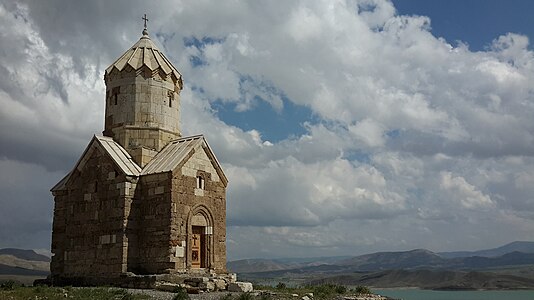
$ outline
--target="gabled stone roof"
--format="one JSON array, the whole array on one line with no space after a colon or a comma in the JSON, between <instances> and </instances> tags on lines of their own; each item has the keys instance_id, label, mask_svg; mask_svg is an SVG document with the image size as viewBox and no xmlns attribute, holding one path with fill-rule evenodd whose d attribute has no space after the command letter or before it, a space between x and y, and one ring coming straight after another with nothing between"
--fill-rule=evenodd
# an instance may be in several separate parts
<instances>
[{"instance_id":1,"label":"gabled stone roof","mask_svg":"<svg viewBox=\"0 0 534 300\"><path fill-rule=\"evenodd\" d=\"M120 145L114 141L111 137L97 136L95 135L86 148L84 152L76 164L73 170L52 188L51 191L61 190L65 185L73 172L76 170L81 171L91 155L93 150L98 149L110 156L113 161L120 171L121 170L125 175L132 176L139 176L142 169L135 163L129 153Z\"/></svg>"},{"instance_id":2,"label":"gabled stone roof","mask_svg":"<svg viewBox=\"0 0 534 300\"><path fill-rule=\"evenodd\" d=\"M51 190L52 192L63 189L72 174L75 170L81 171L95 148L110 156L115 164L125 175L137 177L139 176L173 171L177 167L184 161L187 160L195 149L203 148L213 164L218 174L226 187L228 181L218 161L203 135L199 135L181 138L170 142L143 168L139 167L134 161L128 152L119 144L109 137L99 136L95 135L87 147L72 171L55 185Z\"/></svg>"},{"instance_id":3,"label":"gabled stone roof","mask_svg":"<svg viewBox=\"0 0 534 300\"><path fill-rule=\"evenodd\" d=\"M158 68L166 74L174 76L174 80L179 82L180 89L182 86L182 75L172 64L150 39L145 28L142 38L135 44L106 69L105 74L106 75L110 74L114 69L121 71L127 66L131 66L134 70L138 70L144 66L148 67L152 72Z\"/></svg>"},{"instance_id":4,"label":"gabled stone roof","mask_svg":"<svg viewBox=\"0 0 534 300\"><path fill-rule=\"evenodd\" d=\"M185 160L187 160L195 149L202 148L206 151L206 153L212 162L219 176L225 185L226 185L228 181L218 161L203 135L198 135L181 138L170 142L142 169L141 176L150 174L161 173L172 171L177 167Z\"/></svg>"}]
</instances>

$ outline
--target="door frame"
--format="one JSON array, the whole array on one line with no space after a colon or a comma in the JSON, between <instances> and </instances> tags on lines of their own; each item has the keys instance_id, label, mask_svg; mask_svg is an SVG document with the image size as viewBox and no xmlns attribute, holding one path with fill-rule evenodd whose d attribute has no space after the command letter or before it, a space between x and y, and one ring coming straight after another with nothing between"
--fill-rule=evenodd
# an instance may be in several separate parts
<instances>
[{"instance_id":1,"label":"door frame","mask_svg":"<svg viewBox=\"0 0 534 300\"><path fill-rule=\"evenodd\" d=\"M205 205L199 204L192 208L188 216L187 231L188 244L187 249L187 261L186 263L187 269L199 269L192 266L192 250L194 229L195 227L197 232L201 227L200 238L200 269L211 269L214 260L213 233L213 218L210 210ZM193 216L201 215L205 221L204 225L193 222Z\"/></svg>"}]
</instances>

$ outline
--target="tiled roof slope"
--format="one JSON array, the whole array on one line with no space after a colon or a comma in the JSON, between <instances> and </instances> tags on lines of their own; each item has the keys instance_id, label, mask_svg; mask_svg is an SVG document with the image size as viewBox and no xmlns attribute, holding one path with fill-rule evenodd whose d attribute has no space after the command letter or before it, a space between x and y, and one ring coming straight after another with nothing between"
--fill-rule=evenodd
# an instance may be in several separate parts
<instances>
[{"instance_id":1,"label":"tiled roof slope","mask_svg":"<svg viewBox=\"0 0 534 300\"><path fill-rule=\"evenodd\" d=\"M95 135L87 147L72 171L52 188L51 191L60 190L64 187L74 170L78 169L80 172L83 168L83 167L89 158L93 150L98 149L109 155L117 167L125 174L129 176L140 176L141 169L133 160L127 151L110 137L98 136Z\"/></svg>"},{"instance_id":2,"label":"tiled roof slope","mask_svg":"<svg viewBox=\"0 0 534 300\"><path fill-rule=\"evenodd\" d=\"M109 137L99 136L95 135L85 150L81 157L72 171L52 188L51 191L61 190L64 187L74 170L82 170L90 155L94 149L98 148L105 153L109 155L118 168L125 174L129 176L139 176L173 171L180 163L188 158L191 152L202 147L214 164L218 174L226 185L228 181L218 161L203 135L199 135L181 138L170 142L142 169L136 164L128 152L119 144Z\"/></svg>"},{"instance_id":3,"label":"tiled roof slope","mask_svg":"<svg viewBox=\"0 0 534 300\"><path fill-rule=\"evenodd\" d=\"M221 167L218 161L203 135L192 136L186 137L172 141L159 152L143 169L140 175L145 175L172 171L183 161L188 158L189 154L195 149L201 147L205 149L208 156L212 161L219 175L225 184L227 183L227 179L223 172Z\"/></svg>"},{"instance_id":4,"label":"tiled roof slope","mask_svg":"<svg viewBox=\"0 0 534 300\"><path fill-rule=\"evenodd\" d=\"M115 163L126 175L133 176L139 176L142 169L136 164L128 152L119 144L114 141L111 137L97 136L95 134L95 138L111 157Z\"/></svg>"}]
</instances>

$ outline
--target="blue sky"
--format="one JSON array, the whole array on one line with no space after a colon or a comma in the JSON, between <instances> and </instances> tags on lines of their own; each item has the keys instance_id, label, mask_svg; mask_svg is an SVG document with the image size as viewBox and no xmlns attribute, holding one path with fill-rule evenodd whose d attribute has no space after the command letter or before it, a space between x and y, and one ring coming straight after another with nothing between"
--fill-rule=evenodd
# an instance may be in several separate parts
<instances>
[{"instance_id":1,"label":"blue sky","mask_svg":"<svg viewBox=\"0 0 534 300\"><path fill-rule=\"evenodd\" d=\"M534 37L534 30L531 11L534 11L534 2L522 0L503 1L473 0L462 1L394 0L394 4L398 14L428 16L431 20L431 32L437 37L442 37L455 46L459 42L468 44L471 51L485 51L496 37L511 32L522 34L530 37ZM308 122L317 122L318 120L314 118L313 111L302 105L294 105L287 97L283 97L284 103L284 110L278 111L259 98L255 100L252 108L245 113L236 111L235 105L229 105L219 102L214 105L220 119L228 124L235 125L246 130L256 129L261 133L263 138L270 141L278 141L304 133L303 123ZM210 38L204 41L195 40L195 44L200 47L206 43L214 43ZM191 43L187 39L186 44ZM532 44L528 47L532 50Z\"/></svg>"},{"instance_id":2,"label":"blue sky","mask_svg":"<svg viewBox=\"0 0 534 300\"><path fill-rule=\"evenodd\" d=\"M493 0L468 0L464 1L456 0L451 1L395 0L394 4L399 14L414 14L428 16L432 22L432 33L438 37L443 37L450 42L459 40L468 43L471 49L475 51L484 50L498 36L511 32L526 35L530 37L534 36L534 29L532 25L532 12L534 8L532 1L524 0L499 1Z\"/></svg>"},{"instance_id":3,"label":"blue sky","mask_svg":"<svg viewBox=\"0 0 534 300\"><path fill-rule=\"evenodd\" d=\"M53 200L48 190L73 167L92 135L102 133L105 88L102 76L104 69L139 39L142 27L141 15L147 13L149 35L184 76L184 89L181 94L182 131L185 135L204 133L222 165L230 181L227 193L228 259L263 257L352 255L380 251L426 248L435 251L468 250L494 247L515 240L530 240L534 229L534 103L533 1L445 1L329 0L269 2L153 1L148 7L146 1L0 1L0 72L0 126L0 247L49 248Z\"/></svg>"}]
</instances>

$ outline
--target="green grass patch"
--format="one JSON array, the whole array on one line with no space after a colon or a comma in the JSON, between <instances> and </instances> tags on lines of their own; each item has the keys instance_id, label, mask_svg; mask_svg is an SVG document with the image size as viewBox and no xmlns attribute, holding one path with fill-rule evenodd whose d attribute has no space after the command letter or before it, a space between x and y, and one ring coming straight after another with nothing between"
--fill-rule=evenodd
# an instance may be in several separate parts
<instances>
[{"instance_id":1,"label":"green grass patch","mask_svg":"<svg viewBox=\"0 0 534 300\"><path fill-rule=\"evenodd\" d=\"M285 283L279 282L276 286L262 285L258 285L254 284L254 290L272 291L273 292L285 294L303 294L313 292L313 287L309 286L303 286L291 287L286 285Z\"/></svg>"},{"instance_id":2,"label":"green grass patch","mask_svg":"<svg viewBox=\"0 0 534 300\"><path fill-rule=\"evenodd\" d=\"M346 287L341 285L329 284L324 284L322 285L314 286L313 289L314 298L319 299L330 299L334 298L335 295L341 294L345 294L347 291Z\"/></svg>"},{"instance_id":3,"label":"green grass patch","mask_svg":"<svg viewBox=\"0 0 534 300\"><path fill-rule=\"evenodd\" d=\"M187 300L191 298L189 296L186 289L182 287L176 287L178 288L174 289L173 293L175 293L174 297L171 299L176 300Z\"/></svg>"},{"instance_id":4,"label":"green grass patch","mask_svg":"<svg viewBox=\"0 0 534 300\"><path fill-rule=\"evenodd\" d=\"M13 290L18 287L21 287L22 285L12 280L8 280L6 281L1 283L0 286L0 291L8 291Z\"/></svg>"},{"instance_id":5,"label":"green grass patch","mask_svg":"<svg viewBox=\"0 0 534 300\"><path fill-rule=\"evenodd\" d=\"M36 300L61 300L59 299L88 300L98 299L101 300L140 300L149 299L148 295L133 294L129 293L124 289L114 288L82 288L60 287L47 287L45 286L29 287L16 286L9 289L0 288L0 299L19 300L25 300L29 299Z\"/></svg>"},{"instance_id":6,"label":"green grass patch","mask_svg":"<svg viewBox=\"0 0 534 300\"><path fill-rule=\"evenodd\" d=\"M368 287L362 286L358 286L355 288L350 290L350 291L360 295L363 294L372 294L372 292Z\"/></svg>"}]
</instances>

